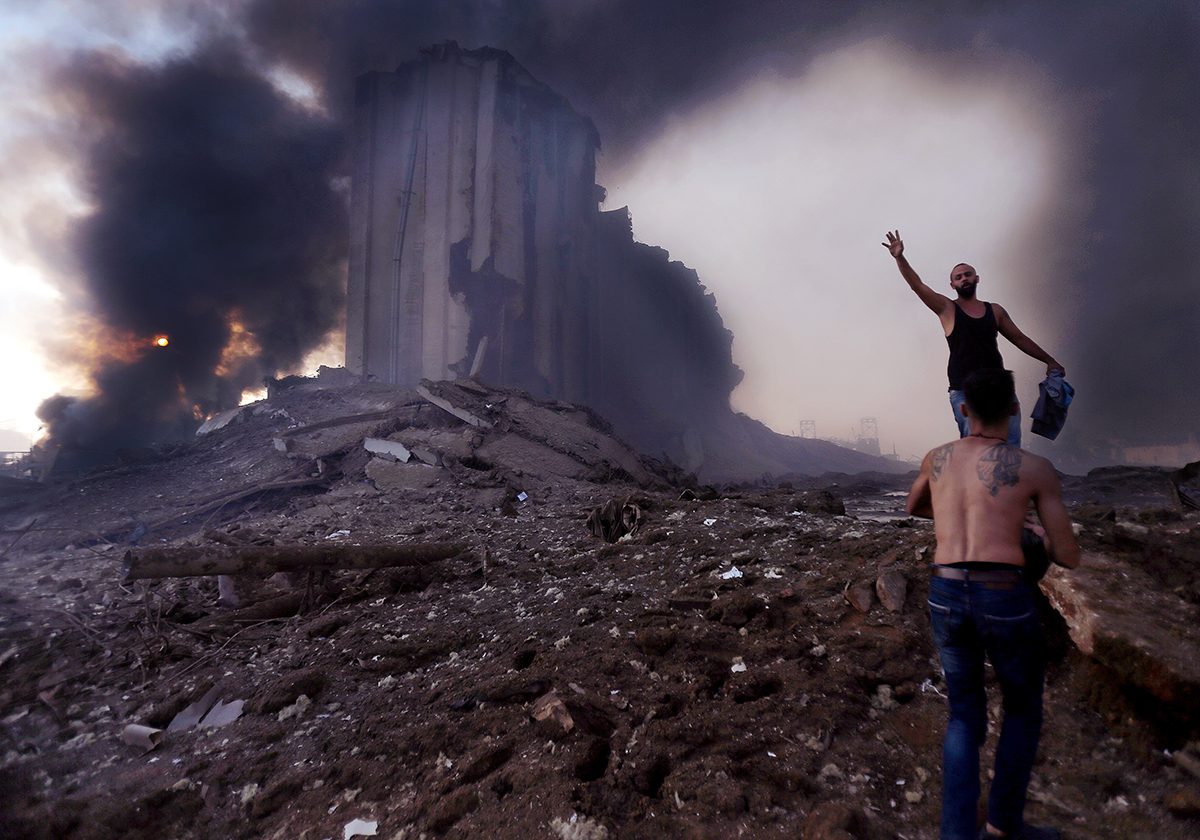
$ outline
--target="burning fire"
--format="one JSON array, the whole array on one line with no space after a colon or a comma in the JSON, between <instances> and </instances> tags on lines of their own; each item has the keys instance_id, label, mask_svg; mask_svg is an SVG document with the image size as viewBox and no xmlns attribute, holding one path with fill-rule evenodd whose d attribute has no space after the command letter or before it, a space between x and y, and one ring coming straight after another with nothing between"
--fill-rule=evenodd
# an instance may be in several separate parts
<instances>
[{"instance_id":1,"label":"burning fire","mask_svg":"<svg viewBox=\"0 0 1200 840\"><path fill-rule=\"evenodd\" d=\"M169 340L168 336L164 335L160 335L155 337L154 342L157 346L161 347L165 347L169 345Z\"/></svg>"}]
</instances>

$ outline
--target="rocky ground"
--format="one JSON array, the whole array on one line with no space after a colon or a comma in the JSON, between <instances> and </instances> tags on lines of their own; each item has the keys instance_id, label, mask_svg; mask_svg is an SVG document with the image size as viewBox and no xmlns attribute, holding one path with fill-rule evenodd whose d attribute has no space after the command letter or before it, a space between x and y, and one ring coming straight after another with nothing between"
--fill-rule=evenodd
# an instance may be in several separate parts
<instances>
[{"instance_id":1,"label":"rocky ground","mask_svg":"<svg viewBox=\"0 0 1200 840\"><path fill-rule=\"evenodd\" d=\"M932 528L898 513L910 476L830 475L756 487L691 488L677 472L633 456L585 409L467 385L428 383L426 391L374 388L290 392L242 410L197 440L155 453L126 453L127 464L35 487L18 483L0 488L0 820L11 838L347 838L355 832L387 838L762 838L931 840L937 836L945 700L924 606ZM1076 646L1048 601L1043 610L1052 644L1045 731L1026 817L1079 840L1200 837L1200 764L1184 747L1200 733L1185 699L1172 705ZM1137 565L1186 614L1200 603L1200 520L1177 510L1155 471L1114 469L1064 481L1083 543L1094 554ZM237 606L222 606L213 576L123 581L125 569L151 550L197 546L232 555L259 547L324 546L333 559L366 549L449 544L463 551L437 562L233 581ZM610 501L639 523L636 532L610 543L589 530L588 513ZM389 458L366 451L364 439L400 444Z\"/></svg>"}]
</instances>

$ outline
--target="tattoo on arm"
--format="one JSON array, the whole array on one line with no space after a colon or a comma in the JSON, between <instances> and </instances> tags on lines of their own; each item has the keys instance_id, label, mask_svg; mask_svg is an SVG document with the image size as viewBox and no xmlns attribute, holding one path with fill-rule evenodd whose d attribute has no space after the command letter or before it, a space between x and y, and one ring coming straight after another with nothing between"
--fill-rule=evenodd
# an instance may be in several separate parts
<instances>
[{"instance_id":1,"label":"tattoo on arm","mask_svg":"<svg viewBox=\"0 0 1200 840\"><path fill-rule=\"evenodd\" d=\"M942 474L949 463L953 447L953 443L949 443L942 446L931 452L931 479L936 481Z\"/></svg>"},{"instance_id":2,"label":"tattoo on arm","mask_svg":"<svg viewBox=\"0 0 1200 840\"><path fill-rule=\"evenodd\" d=\"M991 496L996 496L1001 487L1015 486L1019 480L1019 471L1022 461L1022 451L1017 447L1002 443L991 447L982 454L977 465L977 477L989 490Z\"/></svg>"}]
</instances>

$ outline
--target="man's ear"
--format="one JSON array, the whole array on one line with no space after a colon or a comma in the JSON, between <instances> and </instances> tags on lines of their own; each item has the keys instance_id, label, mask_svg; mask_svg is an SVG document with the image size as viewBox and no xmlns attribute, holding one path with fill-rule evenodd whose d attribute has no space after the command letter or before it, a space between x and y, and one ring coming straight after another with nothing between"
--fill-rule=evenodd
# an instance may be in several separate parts
<instances>
[{"instance_id":1,"label":"man's ear","mask_svg":"<svg viewBox=\"0 0 1200 840\"><path fill-rule=\"evenodd\" d=\"M965 403L961 403L958 407L959 411L963 417L969 417L968 411L967 407Z\"/></svg>"},{"instance_id":2,"label":"man's ear","mask_svg":"<svg viewBox=\"0 0 1200 840\"><path fill-rule=\"evenodd\" d=\"M1020 411L1020 403L1018 399L1014 399L1012 403L1010 412L1010 416L1019 415Z\"/></svg>"}]
</instances>

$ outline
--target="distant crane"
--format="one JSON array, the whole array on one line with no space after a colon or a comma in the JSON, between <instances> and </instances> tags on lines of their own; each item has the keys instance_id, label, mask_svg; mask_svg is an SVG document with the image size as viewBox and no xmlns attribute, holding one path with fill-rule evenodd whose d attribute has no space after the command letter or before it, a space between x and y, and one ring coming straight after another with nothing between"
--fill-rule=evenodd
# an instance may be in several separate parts
<instances>
[{"instance_id":1,"label":"distant crane","mask_svg":"<svg viewBox=\"0 0 1200 840\"><path fill-rule=\"evenodd\" d=\"M881 455L876 418L869 417L861 419L860 426L860 432L857 439L855 448L859 451L875 455Z\"/></svg>"}]
</instances>

